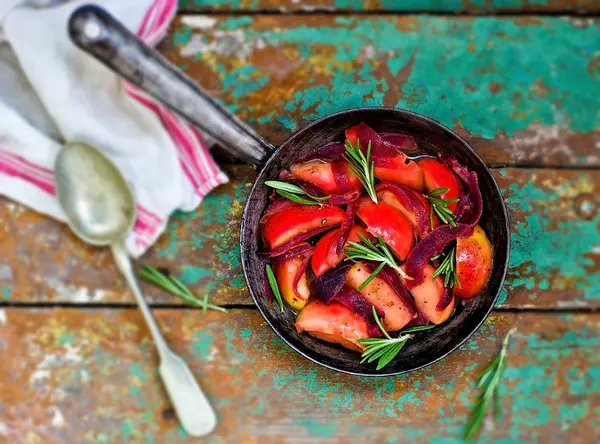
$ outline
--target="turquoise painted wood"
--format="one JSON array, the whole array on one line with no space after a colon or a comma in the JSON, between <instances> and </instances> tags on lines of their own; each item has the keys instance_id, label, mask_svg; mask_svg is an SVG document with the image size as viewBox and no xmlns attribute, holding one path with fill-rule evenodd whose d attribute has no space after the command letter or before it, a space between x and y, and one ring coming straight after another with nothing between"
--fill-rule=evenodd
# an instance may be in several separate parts
<instances>
[{"instance_id":1,"label":"turquoise painted wood","mask_svg":"<svg viewBox=\"0 0 600 444\"><path fill-rule=\"evenodd\" d=\"M212 437L200 441L189 438L178 425L157 376L157 358L138 310L46 309L11 308L0 311L1 366L0 371L0 438L17 443L33 442L248 443L260 442L311 443L458 443L478 393L475 385L477 377L497 353L503 337L512 327L516 328L508 350L508 365L500 386L501 415L495 420L491 414L481 434L481 442L510 443L524 442L591 443L600 440L600 354L600 314L496 314L461 349L437 364L404 376L367 379L334 373L308 362L277 339L255 310L234 310L228 313L175 310L157 310L157 320L174 348L186 358L216 407L220 423Z\"/></svg>"},{"instance_id":2,"label":"turquoise painted wood","mask_svg":"<svg viewBox=\"0 0 600 444\"><path fill-rule=\"evenodd\" d=\"M370 11L403 12L466 13L528 12L532 13L547 12L563 12L590 13L600 11L600 3L596 0L439 0L179 0L179 6L186 11L273 11L285 12L300 11L353 11L357 12Z\"/></svg>"},{"instance_id":3,"label":"turquoise painted wood","mask_svg":"<svg viewBox=\"0 0 600 444\"><path fill-rule=\"evenodd\" d=\"M596 21L549 17L496 18L492 17L466 18L423 16L280 16L184 16L175 24L171 38L172 47L166 55L241 117L252 123L258 131L275 143L281 142L292 131L326 114L353 107L382 105L409 109L429 116L458 131L470 140L489 163L505 165L600 165L600 115L597 97L600 92L600 32Z\"/></svg>"}]
</instances>

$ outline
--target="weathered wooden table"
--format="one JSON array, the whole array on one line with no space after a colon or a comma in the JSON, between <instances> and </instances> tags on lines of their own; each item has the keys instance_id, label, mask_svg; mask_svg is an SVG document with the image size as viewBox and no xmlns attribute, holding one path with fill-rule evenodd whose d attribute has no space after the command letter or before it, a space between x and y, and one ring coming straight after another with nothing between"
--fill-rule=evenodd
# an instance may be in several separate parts
<instances>
[{"instance_id":1,"label":"weathered wooden table","mask_svg":"<svg viewBox=\"0 0 600 444\"><path fill-rule=\"evenodd\" d=\"M312 364L283 346L252 306L241 274L238 243L238 222L254 172L246 166L224 165L232 181L209 196L195 213L174 215L167 232L142 261L177 272L199 295L208 292L216 302L230 308L229 314L185 308L178 299L146 285L159 322L169 341L190 363L217 408L221 424L208 442L432 442L458 442L476 395L475 378L496 354L504 334L514 325L518 329L509 347L509 365L501 386L502 418L487 423L480 438L502 442L592 443L600 441L600 235L600 21L574 13L600 12L600 2L592 0L546 0L442 1L262 0L226 2L187 0L160 50L271 142L278 143L298 127L325 114L357 105L386 105L411 109L437 119L465 136L492 167L510 210L512 237L511 265L505 291L491 317L469 342L442 362L403 377L366 379L337 374ZM61 225L6 200L0 202L0 442L186 442L190 439L178 426L157 376L157 358L142 320L107 251L86 248ZM458 8L466 15L447 15Z\"/></svg>"}]
</instances>

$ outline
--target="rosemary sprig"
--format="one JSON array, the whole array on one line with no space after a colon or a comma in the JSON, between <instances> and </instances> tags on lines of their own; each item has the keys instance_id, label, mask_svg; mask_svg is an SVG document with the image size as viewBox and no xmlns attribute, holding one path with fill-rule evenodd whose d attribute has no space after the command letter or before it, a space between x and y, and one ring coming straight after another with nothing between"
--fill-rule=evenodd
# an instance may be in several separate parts
<instances>
[{"instance_id":1,"label":"rosemary sprig","mask_svg":"<svg viewBox=\"0 0 600 444\"><path fill-rule=\"evenodd\" d=\"M175 295L180 296L189 305L202 307L203 312L205 312L209 309L216 310L226 313L228 312L225 308L209 303L208 295L206 294L203 299L199 299L184 283L175 276L162 273L157 269L149 265L144 265L143 269L140 271L139 276L144 279L151 282Z\"/></svg>"},{"instance_id":2,"label":"rosemary sprig","mask_svg":"<svg viewBox=\"0 0 600 444\"><path fill-rule=\"evenodd\" d=\"M266 268L267 277L270 287L274 295L276 301L280 307L281 311L284 312L284 306L281 294L273 271L271 266L267 263Z\"/></svg>"},{"instance_id":3,"label":"rosemary sprig","mask_svg":"<svg viewBox=\"0 0 600 444\"><path fill-rule=\"evenodd\" d=\"M454 245L446 254L441 264L435 271L432 276L433 279L440 275L444 275L444 287L454 288L455 284L459 288L461 288L461 285L457 275L456 274L456 248ZM437 258L441 257L441 255L438 255Z\"/></svg>"},{"instance_id":4,"label":"rosemary sprig","mask_svg":"<svg viewBox=\"0 0 600 444\"><path fill-rule=\"evenodd\" d=\"M383 261L365 280L357 289L359 292L365 288L378 274L381 270L386 264Z\"/></svg>"},{"instance_id":5,"label":"rosemary sprig","mask_svg":"<svg viewBox=\"0 0 600 444\"><path fill-rule=\"evenodd\" d=\"M438 197L448 192L450 188L437 188L429 193L426 197L430 203L431 208L430 213L430 227L433 231L433 217L434 212L442 222L455 226L456 225L452 211L448 208L448 204L458 202L459 198L447 199L442 199Z\"/></svg>"},{"instance_id":6,"label":"rosemary sprig","mask_svg":"<svg viewBox=\"0 0 600 444\"><path fill-rule=\"evenodd\" d=\"M381 236L378 236L378 242L376 245L364 237L359 233L357 233L362 243L350 241L344 251L347 257L346 260L358 261L363 260L380 262L391 267L404 277L405 279L412 280L396 263L394 258L388 247L385 243ZM381 266L366 280L374 278L373 274L379 273L379 271L384 267ZM364 283L360 286L366 285Z\"/></svg>"},{"instance_id":7,"label":"rosemary sprig","mask_svg":"<svg viewBox=\"0 0 600 444\"><path fill-rule=\"evenodd\" d=\"M479 388L484 387L478 398L476 406L473 408L471 417L465 428L464 437L465 440L472 440L479 430L484 420L487 409L493 397L495 405L497 415L500 407L498 389L500 380L507 364L507 350L509 339L514 330L514 328L508 332L503 341L501 351L492 361L479 377L476 386Z\"/></svg>"},{"instance_id":8,"label":"rosemary sprig","mask_svg":"<svg viewBox=\"0 0 600 444\"><path fill-rule=\"evenodd\" d=\"M359 180L366 190L369 196L374 203L378 202L377 196L375 190L374 162L371 159L371 141L368 143L366 155L362 152L360 145L360 141L357 137L356 145L352 145L350 141L346 140L345 144L346 154L344 154L344 158L349 162L351 171Z\"/></svg>"},{"instance_id":9,"label":"rosemary sprig","mask_svg":"<svg viewBox=\"0 0 600 444\"><path fill-rule=\"evenodd\" d=\"M413 337L410 333L432 329L435 325L420 326L408 328L401 331L401 335L393 339L383 326L377 314L375 307L373 305L372 309L373 315L377 325L383 334L385 338L376 338L358 339L357 342L366 346L361 356L361 363L367 362L368 363L378 360L376 370L380 370L390 363L395 356L399 353L409 339Z\"/></svg>"},{"instance_id":10,"label":"rosemary sprig","mask_svg":"<svg viewBox=\"0 0 600 444\"><path fill-rule=\"evenodd\" d=\"M287 199L299 203L309 205L321 205L321 202L328 200L331 196L317 197L305 192L302 188L296 185L280 181L271 180L264 183L266 185L276 190L278 194Z\"/></svg>"}]
</instances>

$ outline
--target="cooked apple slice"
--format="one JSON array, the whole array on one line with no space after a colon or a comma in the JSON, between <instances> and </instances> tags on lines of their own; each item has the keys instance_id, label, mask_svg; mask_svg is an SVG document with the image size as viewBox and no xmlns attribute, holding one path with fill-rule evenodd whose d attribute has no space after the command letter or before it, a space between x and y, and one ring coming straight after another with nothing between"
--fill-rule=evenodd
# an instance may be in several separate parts
<instances>
[{"instance_id":1,"label":"cooked apple slice","mask_svg":"<svg viewBox=\"0 0 600 444\"><path fill-rule=\"evenodd\" d=\"M319 301L310 301L297 317L295 325L298 333L306 332L312 336L325 341L339 344L348 349L361 352L363 348L356 340L361 339L368 338L368 326L366 321L360 316L342 304L334 301L328 305Z\"/></svg>"},{"instance_id":2,"label":"cooked apple slice","mask_svg":"<svg viewBox=\"0 0 600 444\"><path fill-rule=\"evenodd\" d=\"M336 229L324 235L317 243L315 247L314 253L311 259L311 266L314 273L318 277L330 269L335 267L343 260L343 253L337 254L336 249L341 233L341 229ZM348 245L348 241L360 242L359 234L368 239L372 239L372 236L362 227L358 225L354 225L351 229L345 245Z\"/></svg>"},{"instance_id":3,"label":"cooked apple slice","mask_svg":"<svg viewBox=\"0 0 600 444\"><path fill-rule=\"evenodd\" d=\"M462 299L470 299L477 295L484 287L490 275L492 268L492 248L484 230L477 224L469 237L461 237L457 239L456 256L456 273L460 283L460 288L455 288L455 294Z\"/></svg>"},{"instance_id":4,"label":"cooked apple slice","mask_svg":"<svg viewBox=\"0 0 600 444\"><path fill-rule=\"evenodd\" d=\"M375 204L370 198L363 198L358 202L357 213L358 217L364 222L367 227L367 231L376 237L381 236L385 242L401 260L405 260L409 253L412 247L414 239L413 228L411 222L398 210L383 202Z\"/></svg>"},{"instance_id":5,"label":"cooked apple slice","mask_svg":"<svg viewBox=\"0 0 600 444\"><path fill-rule=\"evenodd\" d=\"M439 220L436 215L430 215L431 208L428 200L422 194L402 185L395 184L388 182L383 182L376 187L377 195L382 202L398 210L410 221L414 228L415 232L422 236L424 236L439 225ZM433 220L433 228L430 224Z\"/></svg>"},{"instance_id":6,"label":"cooked apple slice","mask_svg":"<svg viewBox=\"0 0 600 444\"><path fill-rule=\"evenodd\" d=\"M328 194L344 194L351 191L359 190L361 185L359 180L355 175L351 173L348 163L341 159L330 162L325 162L321 160L315 160L304 163L293 165L290 170L293 177L299 180L311 183L321 189Z\"/></svg>"},{"instance_id":7,"label":"cooked apple slice","mask_svg":"<svg viewBox=\"0 0 600 444\"><path fill-rule=\"evenodd\" d=\"M406 155L402 150L404 146L407 150L413 151L416 147L416 143L412 137L407 135L400 137L401 135L395 138L398 141L402 139L403 146L398 146L386 140L371 128L363 123L345 130L346 139L355 146L357 139L359 139L362 150L366 152L369 142L371 142L371 157L374 163L374 176L381 180L388 181L405 185L420 192L423 191L423 172L420 166Z\"/></svg>"},{"instance_id":8,"label":"cooked apple slice","mask_svg":"<svg viewBox=\"0 0 600 444\"><path fill-rule=\"evenodd\" d=\"M460 198L461 192L461 186L455 174L438 160L431 158L425 158L418 161L421 168L423 169L425 190L429 192L439 188L449 188L448 192L441 195L440 199L447 199ZM451 211L455 211L457 203L451 203L447 205Z\"/></svg>"},{"instance_id":9,"label":"cooked apple slice","mask_svg":"<svg viewBox=\"0 0 600 444\"><path fill-rule=\"evenodd\" d=\"M274 272L282 297L290 307L296 310L301 310L306 304L310 296L310 291L307 284L306 273L306 268L308 257L304 255L299 255L274 264Z\"/></svg>"},{"instance_id":10,"label":"cooked apple slice","mask_svg":"<svg viewBox=\"0 0 600 444\"><path fill-rule=\"evenodd\" d=\"M376 277L360 291L364 298L384 314L383 324L387 331L393 331L401 329L413 319L414 315L406 306L390 285L380 277ZM353 288L358 289L361 285L371 274L364 262L358 262L350 268L347 277L346 284Z\"/></svg>"},{"instance_id":11,"label":"cooked apple slice","mask_svg":"<svg viewBox=\"0 0 600 444\"><path fill-rule=\"evenodd\" d=\"M345 211L338 207L295 204L282 209L283 210L269 216L263 224L263 238L271 250L280 247L290 241L314 231L315 234L325 229L334 227L341 224L344 218Z\"/></svg>"},{"instance_id":12,"label":"cooked apple slice","mask_svg":"<svg viewBox=\"0 0 600 444\"><path fill-rule=\"evenodd\" d=\"M430 264L424 268L424 280L418 285L413 285L410 280L405 280L407 287L413 296L420 314L421 313L434 324L440 324L446 321L452 315L455 305L455 301L454 297L449 304L442 310L438 310L437 307L444 295L444 281L441 275L433 278L435 268Z\"/></svg>"}]
</instances>

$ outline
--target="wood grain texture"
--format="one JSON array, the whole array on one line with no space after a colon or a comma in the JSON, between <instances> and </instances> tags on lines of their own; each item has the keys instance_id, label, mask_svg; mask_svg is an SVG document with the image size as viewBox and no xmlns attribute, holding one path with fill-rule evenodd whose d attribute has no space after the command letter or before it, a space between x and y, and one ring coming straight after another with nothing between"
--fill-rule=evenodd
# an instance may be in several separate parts
<instances>
[{"instance_id":1,"label":"wood grain texture","mask_svg":"<svg viewBox=\"0 0 600 444\"><path fill-rule=\"evenodd\" d=\"M427 115L456 130L480 152L488 163L506 165L600 166L600 103L595 99L600 92L600 53L595 42L600 41L598 22L592 19L573 19L553 17L511 17L361 16L304 15L209 16L183 15L174 22L170 34L161 47L165 55L239 116L252 124L258 132L277 145L295 130L320 117L339 110L360 106L383 105L408 109Z\"/></svg>"},{"instance_id":2,"label":"wood grain texture","mask_svg":"<svg viewBox=\"0 0 600 444\"><path fill-rule=\"evenodd\" d=\"M187 12L222 11L248 11L305 12L325 11L336 12L354 11L359 12L418 12L441 13L472 13L476 14L489 13L541 13L545 12L582 13L591 13L600 11L600 3L596 0L539 0L535 1L521 0L416 0L293 0L179 0L179 8Z\"/></svg>"},{"instance_id":3,"label":"wood grain texture","mask_svg":"<svg viewBox=\"0 0 600 444\"><path fill-rule=\"evenodd\" d=\"M477 393L475 379L498 352L503 337L512 326L517 327L508 350L508 366L500 387L502 410L501 421L488 421L481 437L485 441L580 443L597 442L600 438L600 425L597 413L600 406L600 355L600 314L568 315L527 313L494 315L462 348L437 364L402 377L365 379L335 373L316 366L285 347L265 324L255 310L235 310L227 314L180 310L158 310L157 319L172 346L187 359L215 406L221 422L207 443L251 442L326 443L389 442L458 442ZM176 422L157 376L157 358L138 310L10 309L0 310L0 439L9 442L170 442L191 442Z\"/></svg>"},{"instance_id":4,"label":"wood grain texture","mask_svg":"<svg viewBox=\"0 0 600 444\"><path fill-rule=\"evenodd\" d=\"M600 171L527 169L506 168L493 170L507 203L511 227L511 258L505 293L501 295L500 304L506 308L600 308ZM61 224L5 201L0 202L0 216L3 232L0 238L0 289L3 301L32 303L57 302L84 304L122 303L133 304L134 300L119 276L108 251L84 246ZM226 169L232 180L212 193L195 212L174 214L167 231L140 262L168 268L200 295L207 293L218 304L251 304L239 262L239 222L247 194L255 173L250 167L230 166ZM143 285L152 303L181 304L180 300L149 285Z\"/></svg>"}]
</instances>

